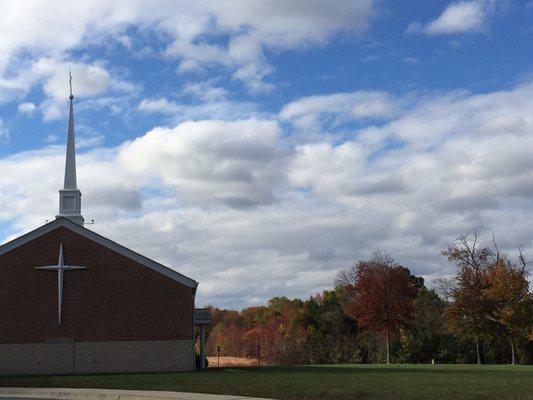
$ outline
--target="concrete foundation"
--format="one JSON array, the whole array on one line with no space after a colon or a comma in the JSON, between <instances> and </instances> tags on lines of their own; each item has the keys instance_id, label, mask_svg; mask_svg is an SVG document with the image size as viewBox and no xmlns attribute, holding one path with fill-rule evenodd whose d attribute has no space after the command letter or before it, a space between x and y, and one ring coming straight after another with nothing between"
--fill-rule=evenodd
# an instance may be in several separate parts
<instances>
[{"instance_id":1,"label":"concrete foundation","mask_svg":"<svg viewBox=\"0 0 533 400\"><path fill-rule=\"evenodd\" d=\"M193 340L163 340L161 341L124 341L102 342L60 342L21 344L0 344L0 375L42 375L104 373L192 371L194 367L193 348Z\"/></svg>"}]
</instances>

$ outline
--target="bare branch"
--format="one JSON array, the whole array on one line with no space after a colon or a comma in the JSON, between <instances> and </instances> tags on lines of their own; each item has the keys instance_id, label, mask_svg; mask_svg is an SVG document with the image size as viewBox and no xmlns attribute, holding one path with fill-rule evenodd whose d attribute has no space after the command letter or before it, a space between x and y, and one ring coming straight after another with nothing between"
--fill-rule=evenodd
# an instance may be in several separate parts
<instances>
[{"instance_id":1,"label":"bare branch","mask_svg":"<svg viewBox=\"0 0 533 400\"><path fill-rule=\"evenodd\" d=\"M335 280L335 285L348 286L350 286L354 284L356 280L357 276L357 264L355 263L351 265L340 271L339 272Z\"/></svg>"},{"instance_id":2,"label":"bare branch","mask_svg":"<svg viewBox=\"0 0 533 400\"><path fill-rule=\"evenodd\" d=\"M528 263L525 257L522 245L518 245L519 260L521 267L521 271L522 273L526 272L527 267Z\"/></svg>"},{"instance_id":3,"label":"bare branch","mask_svg":"<svg viewBox=\"0 0 533 400\"><path fill-rule=\"evenodd\" d=\"M456 286L454 278L440 278L432 281L435 291L443 298L448 302L453 301L453 292Z\"/></svg>"},{"instance_id":4,"label":"bare branch","mask_svg":"<svg viewBox=\"0 0 533 400\"><path fill-rule=\"evenodd\" d=\"M493 232L492 239L493 247L495 248L496 254L495 261L497 264L500 260L500 253L494 233Z\"/></svg>"}]
</instances>

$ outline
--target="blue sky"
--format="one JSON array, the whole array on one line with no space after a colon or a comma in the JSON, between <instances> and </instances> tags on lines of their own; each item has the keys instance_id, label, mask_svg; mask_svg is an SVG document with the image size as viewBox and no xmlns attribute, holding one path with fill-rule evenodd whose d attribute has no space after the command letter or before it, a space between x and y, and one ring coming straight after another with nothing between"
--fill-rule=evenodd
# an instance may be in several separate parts
<instances>
[{"instance_id":1,"label":"blue sky","mask_svg":"<svg viewBox=\"0 0 533 400\"><path fill-rule=\"evenodd\" d=\"M84 195L84 217L98 221L92 228L200 281L199 302L238 308L263 302L273 295L306 296L332 285L337 270L381 247L428 281L454 272L439 253L449 241L477 226L490 237L494 232L510 252L518 243L531 248L532 228L533 165L528 149L533 142L533 2L525 0L405 1L291 1L180 2L172 1L61 2L0 2L0 159L4 173L0 180L0 236L5 241L54 217L62 174L68 105L68 68L72 68L75 103L79 185Z\"/></svg>"}]
</instances>

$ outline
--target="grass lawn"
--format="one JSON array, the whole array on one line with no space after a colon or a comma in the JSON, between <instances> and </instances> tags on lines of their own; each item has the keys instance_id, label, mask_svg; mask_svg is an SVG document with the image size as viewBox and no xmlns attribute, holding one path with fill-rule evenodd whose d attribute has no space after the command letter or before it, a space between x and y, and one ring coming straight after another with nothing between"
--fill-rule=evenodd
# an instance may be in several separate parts
<instances>
[{"instance_id":1,"label":"grass lawn","mask_svg":"<svg viewBox=\"0 0 533 400\"><path fill-rule=\"evenodd\" d=\"M25 387L80 387L180 391L243 395L281 399L377 399L381 400L396 399L452 400L457 399L495 399L533 399L533 366L404 365L379 366L367 365L331 365L323 366L214 368L202 372L192 373L131 374L36 377L0 377L0 386Z\"/></svg>"}]
</instances>

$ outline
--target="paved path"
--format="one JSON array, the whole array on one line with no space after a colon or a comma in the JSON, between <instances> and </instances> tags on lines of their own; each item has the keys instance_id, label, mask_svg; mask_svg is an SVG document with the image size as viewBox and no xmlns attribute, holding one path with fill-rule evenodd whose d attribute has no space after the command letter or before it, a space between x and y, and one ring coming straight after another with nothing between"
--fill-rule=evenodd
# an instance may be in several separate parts
<instances>
[{"instance_id":1,"label":"paved path","mask_svg":"<svg viewBox=\"0 0 533 400\"><path fill-rule=\"evenodd\" d=\"M81 389L59 388L0 388L0 400L270 400L264 399L230 395L222 395L161 391L147 391L125 390L101 389Z\"/></svg>"}]
</instances>

